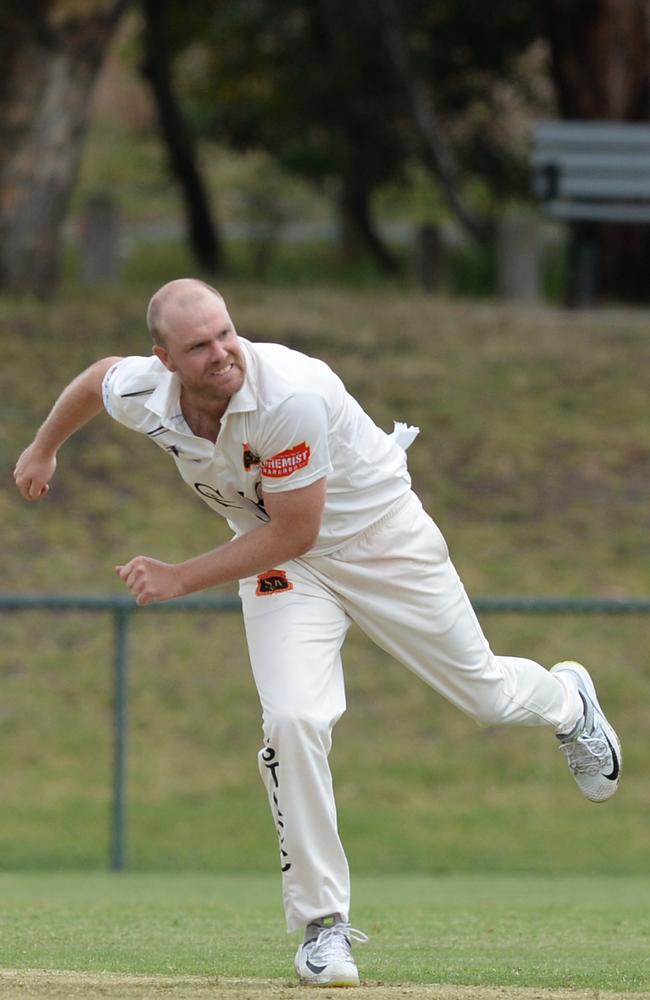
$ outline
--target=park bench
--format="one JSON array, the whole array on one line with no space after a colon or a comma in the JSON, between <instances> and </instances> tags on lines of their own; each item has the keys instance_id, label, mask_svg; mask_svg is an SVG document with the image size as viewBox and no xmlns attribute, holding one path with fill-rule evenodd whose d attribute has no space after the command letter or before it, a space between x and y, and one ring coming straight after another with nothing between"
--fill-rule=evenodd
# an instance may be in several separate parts
<instances>
[{"instance_id":1,"label":"park bench","mask_svg":"<svg viewBox=\"0 0 650 1000\"><path fill-rule=\"evenodd\" d=\"M534 129L532 156L533 190L546 216L573 224L573 276L576 304L589 305L597 299L598 269L596 223L650 224L650 124L608 121L546 120L538 123Z\"/></svg>"},{"instance_id":2,"label":"park bench","mask_svg":"<svg viewBox=\"0 0 650 1000\"><path fill-rule=\"evenodd\" d=\"M572 221L642 223L650 223L650 124L640 123L548 120L539 122L534 131L532 158L533 176L533 190L545 213L552 217Z\"/></svg>"}]
</instances>

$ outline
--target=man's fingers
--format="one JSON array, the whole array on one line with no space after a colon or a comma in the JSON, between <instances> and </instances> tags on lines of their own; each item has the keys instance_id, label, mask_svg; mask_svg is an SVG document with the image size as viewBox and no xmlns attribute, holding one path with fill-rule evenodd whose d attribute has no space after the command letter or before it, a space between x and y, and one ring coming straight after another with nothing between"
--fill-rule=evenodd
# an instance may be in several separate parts
<instances>
[{"instance_id":1,"label":"man's fingers","mask_svg":"<svg viewBox=\"0 0 650 1000\"><path fill-rule=\"evenodd\" d=\"M126 585L128 589L135 598L138 605L143 605L149 603L154 599L153 595L149 592L148 580L146 570L146 564L143 557L136 557L127 564L115 566L115 569L118 575Z\"/></svg>"},{"instance_id":2,"label":"man's fingers","mask_svg":"<svg viewBox=\"0 0 650 1000\"><path fill-rule=\"evenodd\" d=\"M138 574L134 566L133 561L124 565L116 567L117 574L134 596L137 596L137 592L142 573Z\"/></svg>"},{"instance_id":3,"label":"man's fingers","mask_svg":"<svg viewBox=\"0 0 650 1000\"><path fill-rule=\"evenodd\" d=\"M155 601L166 600L179 596L180 592L176 580L173 566L145 556L137 556L125 564L115 566L115 570L120 578L134 597L139 605L149 604Z\"/></svg>"},{"instance_id":4,"label":"man's fingers","mask_svg":"<svg viewBox=\"0 0 650 1000\"><path fill-rule=\"evenodd\" d=\"M49 484L56 470L56 455L42 453L32 442L21 454L17 460L13 474L17 489L23 498L29 501L38 500L46 496L49 491Z\"/></svg>"},{"instance_id":5,"label":"man's fingers","mask_svg":"<svg viewBox=\"0 0 650 1000\"><path fill-rule=\"evenodd\" d=\"M49 491L49 486L46 484L41 484L32 480L28 487L25 495L28 500L36 500L45 496Z\"/></svg>"},{"instance_id":6,"label":"man's fingers","mask_svg":"<svg viewBox=\"0 0 650 1000\"><path fill-rule=\"evenodd\" d=\"M25 473L17 466L14 472L14 480L17 488L22 497L29 501L37 500L46 496L49 491L49 486L48 477L40 475L30 475Z\"/></svg>"},{"instance_id":7,"label":"man's fingers","mask_svg":"<svg viewBox=\"0 0 650 1000\"><path fill-rule=\"evenodd\" d=\"M18 489L25 500L32 501L38 499L45 494L43 492L44 487L31 480L27 480L29 481L21 483L17 482Z\"/></svg>"}]
</instances>

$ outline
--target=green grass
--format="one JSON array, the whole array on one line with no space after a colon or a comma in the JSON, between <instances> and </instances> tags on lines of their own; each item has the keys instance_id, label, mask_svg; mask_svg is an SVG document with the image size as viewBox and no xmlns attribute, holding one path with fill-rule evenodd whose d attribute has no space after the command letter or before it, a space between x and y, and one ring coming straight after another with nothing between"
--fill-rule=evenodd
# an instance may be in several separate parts
<instances>
[{"instance_id":1,"label":"green grass","mask_svg":"<svg viewBox=\"0 0 650 1000\"><path fill-rule=\"evenodd\" d=\"M580 797L552 738L545 730L479 730L353 631L346 649L349 711L338 725L332 757L342 835L355 872L532 871L550 873L632 873L648 869L646 749L647 679L641 670L603 671L601 689L624 739L626 776L615 802L599 808ZM238 616L155 615L142 612L133 623L128 746L127 863L136 870L276 871L277 841L255 765L260 738L259 709L248 670ZM102 867L109 858L111 777L111 698L109 620L65 614L62 621L31 612L6 621L10 644L0 661L8 666L3 676L2 777L3 822L0 828L0 869ZM519 619L521 641L515 646L540 655L556 644L579 644L587 626L589 643L599 643L604 662L614 662L621 645L645 642L646 620L568 619ZM500 617L485 620L490 635L513 634L516 623ZM26 630L40 637L33 657L15 652L25 642ZM191 673L183 669L189 647L195 660ZM223 659L214 664L215 647Z\"/></svg>"},{"instance_id":2,"label":"green grass","mask_svg":"<svg viewBox=\"0 0 650 1000\"><path fill-rule=\"evenodd\" d=\"M356 878L353 923L370 934L370 943L355 950L363 979L371 982L465 984L635 992L650 989L648 878L559 878L480 876L422 877L374 877ZM212 975L292 979L293 939L287 938L281 921L277 880L265 876L147 875L112 876L97 874L18 874L0 876L2 967L184 976Z\"/></svg>"},{"instance_id":3,"label":"green grass","mask_svg":"<svg viewBox=\"0 0 650 1000\"><path fill-rule=\"evenodd\" d=\"M635 597L650 594L647 497L650 465L646 384L650 349L645 312L607 311L574 316L374 290L354 293L328 288L293 291L234 282L224 288L242 335L285 342L329 360L380 425L404 418L423 428L408 457L416 489L440 524L470 595ZM507 872L632 874L649 870L647 740L650 716L646 617L485 616L485 631L498 652L531 656L546 665L571 656L591 665L604 703L623 738L626 770L618 797L601 809L581 799L552 738L543 730L479 730L353 630L344 650L349 710L338 726L332 757L342 833L355 872ZM151 287L127 285L88 296L74 289L50 305L0 300L3 365L0 374L0 444L4 591L106 594L120 589L112 567L140 551L174 561L198 552L228 537L223 522L194 498L158 449L101 416L62 449L56 481L45 504L26 506L14 491L9 470L61 385L99 355L147 351L142 311ZM239 616L148 614L136 618L131 635L130 715L128 772L129 864L136 869L275 872L278 845L255 766L261 727ZM112 632L108 615L25 613L3 616L0 652L0 800L0 869L102 867L108 856L111 767Z\"/></svg>"}]
</instances>

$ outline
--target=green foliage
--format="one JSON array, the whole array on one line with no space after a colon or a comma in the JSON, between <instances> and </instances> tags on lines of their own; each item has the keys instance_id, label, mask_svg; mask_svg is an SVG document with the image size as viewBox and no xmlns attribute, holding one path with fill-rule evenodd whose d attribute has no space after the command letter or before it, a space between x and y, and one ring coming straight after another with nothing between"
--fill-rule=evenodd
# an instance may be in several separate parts
<instances>
[{"instance_id":1,"label":"green foliage","mask_svg":"<svg viewBox=\"0 0 650 1000\"><path fill-rule=\"evenodd\" d=\"M343 255L339 239L323 235L334 230L332 206L326 195L280 167L278 162L258 148L241 154L206 140L200 145L200 157L219 216L225 246L226 280L239 282L253 279L270 285L305 286L323 282L353 288L391 288L409 293L417 281L415 253L416 231L421 222L444 224L445 210L440 192L430 174L414 159L407 161L404 174L378 187L372 200L372 215L385 226L386 242L399 265L397 274L387 277L370 254ZM123 232L121 278L125 284L153 288L166 279L197 270L182 234L183 222L177 195L167 175L162 147L152 138L98 119L89 136L70 222L70 234L77 237L83 224L83 207L93 191L112 192ZM496 262L494 246L479 247L470 241L445 243L439 287L453 296L487 297L496 291ZM545 251L543 289L547 299L561 303L565 287L566 253L563 244L553 244ZM81 247L76 239L68 240L63 267L67 287L79 285ZM491 212L491 194L484 183L472 184L471 199L484 216ZM119 165L114 157L117 146L120 150ZM389 227L398 224L397 238Z\"/></svg>"},{"instance_id":2,"label":"green foliage","mask_svg":"<svg viewBox=\"0 0 650 1000\"><path fill-rule=\"evenodd\" d=\"M171 4L171 27L177 53L177 82L196 129L240 149L262 148L278 159L284 167L316 184L341 178L367 192L402 176L419 144L407 87L394 67L382 5L325 0L314 3L240 0L233 3ZM520 57L542 35L538 14L526 3L458 4L412 1L398 4L412 67L426 85L467 177L483 177L498 196L528 193L522 122L529 108L539 108L541 99L532 80L540 75L539 66Z\"/></svg>"},{"instance_id":3,"label":"green foliage","mask_svg":"<svg viewBox=\"0 0 650 1000\"><path fill-rule=\"evenodd\" d=\"M200 73L184 85L197 110L196 120L205 122L210 115L210 131L240 148L261 147L278 157L285 166L316 181L361 170L360 185L371 188L394 174L401 157L387 105L396 86L361 5L266 1L253 3L240 2L211 6L200 34L206 50ZM184 38L196 39L192 30ZM178 20L185 5L179 5Z\"/></svg>"},{"instance_id":4,"label":"green foliage","mask_svg":"<svg viewBox=\"0 0 650 1000\"><path fill-rule=\"evenodd\" d=\"M449 248L445 263L447 280L450 293L461 297L472 298L484 298L494 293L496 286L496 260L493 248L479 246L468 244Z\"/></svg>"}]
</instances>

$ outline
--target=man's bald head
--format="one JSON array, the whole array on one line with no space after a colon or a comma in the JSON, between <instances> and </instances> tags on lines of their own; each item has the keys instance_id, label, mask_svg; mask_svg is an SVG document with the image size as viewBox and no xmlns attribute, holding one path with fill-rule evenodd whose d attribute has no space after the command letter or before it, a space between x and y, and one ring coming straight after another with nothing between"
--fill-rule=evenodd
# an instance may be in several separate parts
<instances>
[{"instance_id":1,"label":"man's bald head","mask_svg":"<svg viewBox=\"0 0 650 1000\"><path fill-rule=\"evenodd\" d=\"M199 304L200 300L208 296L214 296L225 304L223 297L216 289L200 279L188 278L171 280L155 292L150 301L147 310L146 319L148 328L153 340L154 344L164 347L167 325L176 310L191 309Z\"/></svg>"}]
</instances>

